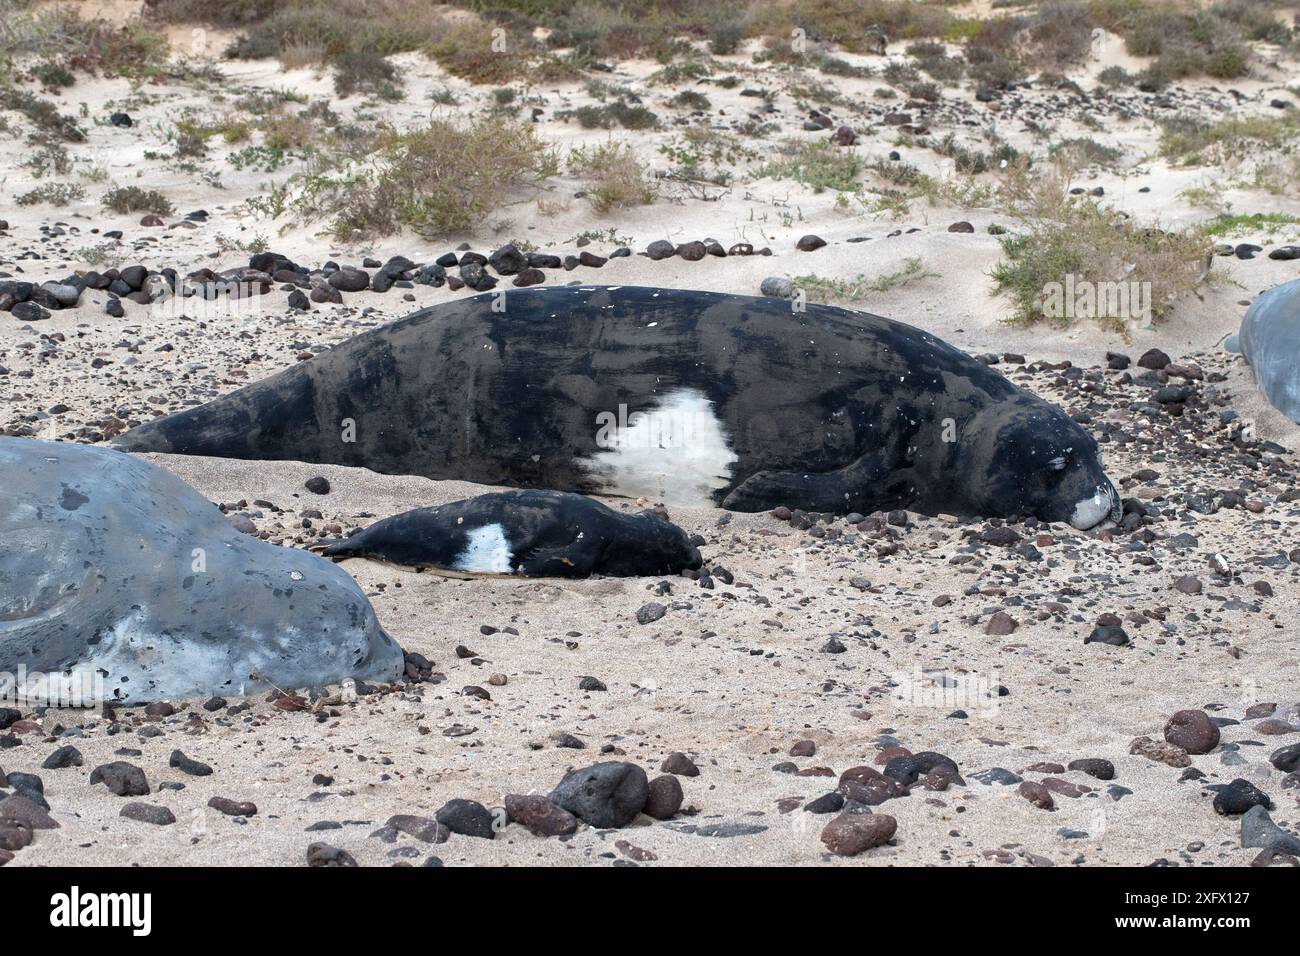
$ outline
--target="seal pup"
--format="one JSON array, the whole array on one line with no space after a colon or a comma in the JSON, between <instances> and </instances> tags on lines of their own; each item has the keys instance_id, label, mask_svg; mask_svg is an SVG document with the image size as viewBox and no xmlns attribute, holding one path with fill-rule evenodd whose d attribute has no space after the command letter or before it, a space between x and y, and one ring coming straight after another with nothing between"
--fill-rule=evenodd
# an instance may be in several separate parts
<instances>
[{"instance_id":1,"label":"seal pup","mask_svg":"<svg viewBox=\"0 0 1300 956\"><path fill-rule=\"evenodd\" d=\"M543 490L524 490L488 494L447 504L415 509L386 518L324 549L326 557L373 557L411 566L427 566L472 573L580 578L595 574L626 577L671 574L701 567L701 556L685 531L652 510L624 514L581 495Z\"/></svg>"},{"instance_id":2,"label":"seal pup","mask_svg":"<svg viewBox=\"0 0 1300 956\"><path fill-rule=\"evenodd\" d=\"M631 287L582 286L489 293L421 310L212 402L137 427L116 439L123 449L254 459L285 459L351 465L388 473L661 500L672 505L759 511L779 505L840 513L907 508L923 513L1005 517L1028 515L1087 528L1120 516L1120 498L1102 468L1097 442L1061 409L1014 385L999 373L927 332L878 316L815 304L795 312L788 301L716 293Z\"/></svg>"},{"instance_id":3,"label":"seal pup","mask_svg":"<svg viewBox=\"0 0 1300 956\"><path fill-rule=\"evenodd\" d=\"M315 687L351 679L394 681L403 671L404 653L380 625L364 593L343 569L307 551L275 546L238 531L210 501L161 467L106 448L0 436L0 672L42 674L48 682L70 688L82 707L108 701L136 703L166 698L253 693L265 689Z\"/></svg>"}]
</instances>

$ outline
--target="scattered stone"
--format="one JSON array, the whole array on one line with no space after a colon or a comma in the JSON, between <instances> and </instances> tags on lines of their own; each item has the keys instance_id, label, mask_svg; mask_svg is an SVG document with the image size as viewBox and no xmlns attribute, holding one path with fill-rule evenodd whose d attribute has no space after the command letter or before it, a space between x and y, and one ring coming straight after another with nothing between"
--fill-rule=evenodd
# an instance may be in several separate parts
<instances>
[{"instance_id":1,"label":"scattered stone","mask_svg":"<svg viewBox=\"0 0 1300 956\"><path fill-rule=\"evenodd\" d=\"M225 815L237 817L247 817L256 815L258 811L256 805L251 802L242 802L219 796L214 796L207 802L209 807Z\"/></svg>"},{"instance_id":2,"label":"scattered stone","mask_svg":"<svg viewBox=\"0 0 1300 956\"><path fill-rule=\"evenodd\" d=\"M346 851L328 844L318 842L310 844L306 853L307 865L315 867L357 867L358 865L354 857Z\"/></svg>"},{"instance_id":3,"label":"scattered stone","mask_svg":"<svg viewBox=\"0 0 1300 956\"><path fill-rule=\"evenodd\" d=\"M1177 768L1189 767L1191 763L1190 758L1184 749L1171 743L1157 742L1146 736L1140 736L1131 742L1129 752Z\"/></svg>"},{"instance_id":4,"label":"scattered stone","mask_svg":"<svg viewBox=\"0 0 1300 956\"><path fill-rule=\"evenodd\" d=\"M1237 778L1225 785L1211 785L1206 788L1216 793L1213 802L1214 811L1221 815L1233 815L1244 814L1253 807L1260 806L1270 811L1273 807L1272 800L1263 792L1243 778Z\"/></svg>"},{"instance_id":5,"label":"scattered stone","mask_svg":"<svg viewBox=\"0 0 1300 956\"><path fill-rule=\"evenodd\" d=\"M90 784L102 783L114 794L122 797L147 795L151 792L145 775L142 769L123 761L115 761L99 766L93 770L89 779Z\"/></svg>"},{"instance_id":6,"label":"scattered stone","mask_svg":"<svg viewBox=\"0 0 1300 956\"><path fill-rule=\"evenodd\" d=\"M82 754L75 746L65 745L56 749L42 762L41 767L48 770L63 769L70 767L79 767L83 765L84 761Z\"/></svg>"},{"instance_id":7,"label":"scattered stone","mask_svg":"<svg viewBox=\"0 0 1300 956\"><path fill-rule=\"evenodd\" d=\"M191 776L207 776L213 772L209 765L189 758L181 750L174 750L171 754L169 760L169 766Z\"/></svg>"},{"instance_id":8,"label":"scattered stone","mask_svg":"<svg viewBox=\"0 0 1300 956\"><path fill-rule=\"evenodd\" d=\"M536 836L547 837L566 835L575 832L578 826L577 818L542 795L533 795L507 794L504 801L505 809L509 819L522 825Z\"/></svg>"},{"instance_id":9,"label":"scattered stone","mask_svg":"<svg viewBox=\"0 0 1300 956\"><path fill-rule=\"evenodd\" d=\"M570 771L549 795L551 801L592 826L604 828L618 828L631 823L644 807L649 797L648 780L644 770L632 763L610 761Z\"/></svg>"},{"instance_id":10,"label":"scattered stone","mask_svg":"<svg viewBox=\"0 0 1300 956\"><path fill-rule=\"evenodd\" d=\"M687 756L680 752L672 752L665 759L660 768L661 772L682 776L691 777L699 777L699 770L695 763Z\"/></svg>"},{"instance_id":11,"label":"scattered stone","mask_svg":"<svg viewBox=\"0 0 1300 956\"><path fill-rule=\"evenodd\" d=\"M119 815L122 817L150 824L164 826L175 823L176 819L171 810L165 807L138 802L131 802L122 807Z\"/></svg>"},{"instance_id":12,"label":"scattered stone","mask_svg":"<svg viewBox=\"0 0 1300 956\"><path fill-rule=\"evenodd\" d=\"M1300 839L1284 830L1275 823L1264 806L1258 805L1250 808L1241 816L1241 844L1243 848L1259 848L1270 849L1293 855L1300 856Z\"/></svg>"},{"instance_id":13,"label":"scattered stone","mask_svg":"<svg viewBox=\"0 0 1300 956\"><path fill-rule=\"evenodd\" d=\"M1023 781L1019 786L1017 792L1025 799L1040 809L1049 810L1054 809L1055 803L1051 793L1046 787L1041 784L1030 781Z\"/></svg>"},{"instance_id":14,"label":"scattered stone","mask_svg":"<svg viewBox=\"0 0 1300 956\"><path fill-rule=\"evenodd\" d=\"M1218 728L1207 714L1201 710L1188 709L1176 712L1169 720L1164 729L1164 736L1167 742L1182 749L1190 754L1205 754L1210 752L1220 743L1220 733Z\"/></svg>"},{"instance_id":15,"label":"scattered stone","mask_svg":"<svg viewBox=\"0 0 1300 956\"><path fill-rule=\"evenodd\" d=\"M491 811L476 801L460 798L451 799L439 809L435 815L437 822L445 826L452 832L460 835L490 839L495 837L494 819Z\"/></svg>"},{"instance_id":16,"label":"scattered stone","mask_svg":"<svg viewBox=\"0 0 1300 956\"><path fill-rule=\"evenodd\" d=\"M669 774L664 774L650 781L648 785L648 793L643 812L654 819L667 820L679 811L684 801L684 793L678 778Z\"/></svg>"},{"instance_id":17,"label":"scattered stone","mask_svg":"<svg viewBox=\"0 0 1300 956\"><path fill-rule=\"evenodd\" d=\"M841 856L854 856L873 848L883 845L893 838L897 828L897 822L894 817L884 814L845 812L830 821L822 831L821 840L832 853Z\"/></svg>"},{"instance_id":18,"label":"scattered stone","mask_svg":"<svg viewBox=\"0 0 1300 956\"><path fill-rule=\"evenodd\" d=\"M667 612L667 608L664 604L657 602L649 602L637 610L636 615L636 619L638 623L643 625L655 622L664 617Z\"/></svg>"},{"instance_id":19,"label":"scattered stone","mask_svg":"<svg viewBox=\"0 0 1300 956\"><path fill-rule=\"evenodd\" d=\"M1068 765L1068 770L1082 772L1099 780L1108 781L1113 779L1115 775L1115 767L1111 761L1099 758L1082 758L1071 761Z\"/></svg>"}]
</instances>

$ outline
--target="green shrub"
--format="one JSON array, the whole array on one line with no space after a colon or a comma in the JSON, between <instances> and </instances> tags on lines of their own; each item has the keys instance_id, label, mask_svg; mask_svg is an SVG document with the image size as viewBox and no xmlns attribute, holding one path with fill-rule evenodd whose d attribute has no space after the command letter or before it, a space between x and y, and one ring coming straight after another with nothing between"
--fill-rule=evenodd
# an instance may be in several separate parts
<instances>
[{"instance_id":1,"label":"green shrub","mask_svg":"<svg viewBox=\"0 0 1300 956\"><path fill-rule=\"evenodd\" d=\"M147 190L134 186L113 188L102 199L102 206L121 215L136 212L148 212L170 217L174 212L173 204L163 195L155 190Z\"/></svg>"},{"instance_id":2,"label":"green shrub","mask_svg":"<svg viewBox=\"0 0 1300 956\"><path fill-rule=\"evenodd\" d=\"M537 188L558 171L557 159L532 125L485 118L465 127L446 120L434 120L426 127L400 132L387 127L382 131L367 168L332 179L320 178L310 184L304 200L307 209L317 214L327 209L336 211L330 229L342 241L394 233L406 226L426 237L435 238L481 226L487 215L506 204L505 191Z\"/></svg>"},{"instance_id":3,"label":"green shrub","mask_svg":"<svg viewBox=\"0 0 1300 956\"><path fill-rule=\"evenodd\" d=\"M568 165L570 171L584 182L586 195L598 213L604 213L613 209L653 203L657 195L656 183L646 175L646 170L628 143L611 142L596 147L575 149L570 154Z\"/></svg>"},{"instance_id":4,"label":"green shrub","mask_svg":"<svg viewBox=\"0 0 1300 956\"><path fill-rule=\"evenodd\" d=\"M81 199L85 198L85 188L79 184L73 183L52 183L43 184L25 193L15 197L15 203L20 206L28 206L44 203L57 206L62 206Z\"/></svg>"}]
</instances>

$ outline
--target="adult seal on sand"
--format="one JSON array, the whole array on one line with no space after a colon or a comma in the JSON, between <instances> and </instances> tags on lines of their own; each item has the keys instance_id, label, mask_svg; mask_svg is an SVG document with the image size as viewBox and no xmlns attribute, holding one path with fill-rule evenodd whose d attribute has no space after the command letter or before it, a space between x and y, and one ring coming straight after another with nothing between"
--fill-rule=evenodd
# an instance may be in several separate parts
<instances>
[{"instance_id":1,"label":"adult seal on sand","mask_svg":"<svg viewBox=\"0 0 1300 956\"><path fill-rule=\"evenodd\" d=\"M527 490L488 494L444 505L411 510L380 521L323 551L329 557L373 557L413 566L429 566L467 572L535 576L584 577L594 574L629 576L672 574L701 567L701 557L684 530L652 511L624 514L580 495L550 491Z\"/></svg>"},{"instance_id":2,"label":"adult seal on sand","mask_svg":"<svg viewBox=\"0 0 1300 956\"><path fill-rule=\"evenodd\" d=\"M1104 474L1096 442L1062 410L1013 385L1000 374L924 331L878 316L818 305L794 312L790 302L707 292L600 286L513 290L442 304L357 336L321 355L210 403L137 427L117 440L124 449L251 459L296 459L492 484L654 498L679 506L717 505L744 512L782 505L840 513L905 507L925 513L995 516L1030 515L1087 528L1119 515L1120 499Z\"/></svg>"},{"instance_id":3,"label":"adult seal on sand","mask_svg":"<svg viewBox=\"0 0 1300 956\"><path fill-rule=\"evenodd\" d=\"M381 628L365 595L344 570L309 552L274 546L236 530L214 505L170 473L143 460L102 448L21 438L0 438L0 671L69 675L61 682L82 705L102 700L132 702L223 693L246 694L269 688L312 687L354 678L382 681L397 679L403 668L403 652Z\"/></svg>"},{"instance_id":4,"label":"adult seal on sand","mask_svg":"<svg viewBox=\"0 0 1300 956\"><path fill-rule=\"evenodd\" d=\"M1300 422L1300 278L1268 289L1253 302L1243 318L1238 335L1229 339L1225 345L1230 351L1242 353L1250 364L1257 382L1271 404L1293 421Z\"/></svg>"}]
</instances>

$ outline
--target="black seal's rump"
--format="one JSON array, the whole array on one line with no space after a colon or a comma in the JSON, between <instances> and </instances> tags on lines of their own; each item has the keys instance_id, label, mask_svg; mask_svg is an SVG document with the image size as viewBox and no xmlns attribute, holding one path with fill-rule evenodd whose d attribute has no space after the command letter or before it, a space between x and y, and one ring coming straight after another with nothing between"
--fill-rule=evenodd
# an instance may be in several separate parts
<instances>
[{"instance_id":1,"label":"black seal's rump","mask_svg":"<svg viewBox=\"0 0 1300 956\"><path fill-rule=\"evenodd\" d=\"M439 305L354 337L329 351L237 392L126 432L116 443L124 449L251 459L301 460L500 485L655 498L671 504L757 511L780 505L840 513L906 507L920 512L980 516L1032 515L1085 528L1118 516L1119 498L1103 471L1096 441L1064 412L927 332L882 317L815 304L797 313L788 301L705 292L600 286L512 290Z\"/></svg>"},{"instance_id":2,"label":"black seal's rump","mask_svg":"<svg viewBox=\"0 0 1300 956\"><path fill-rule=\"evenodd\" d=\"M580 495L550 491L529 490L488 494L444 505L415 509L384 519L324 550L329 557L374 557L412 566L429 566L471 572L583 578L592 574L631 576L670 574L701 567L701 557L684 530L652 511L624 514Z\"/></svg>"}]
</instances>

